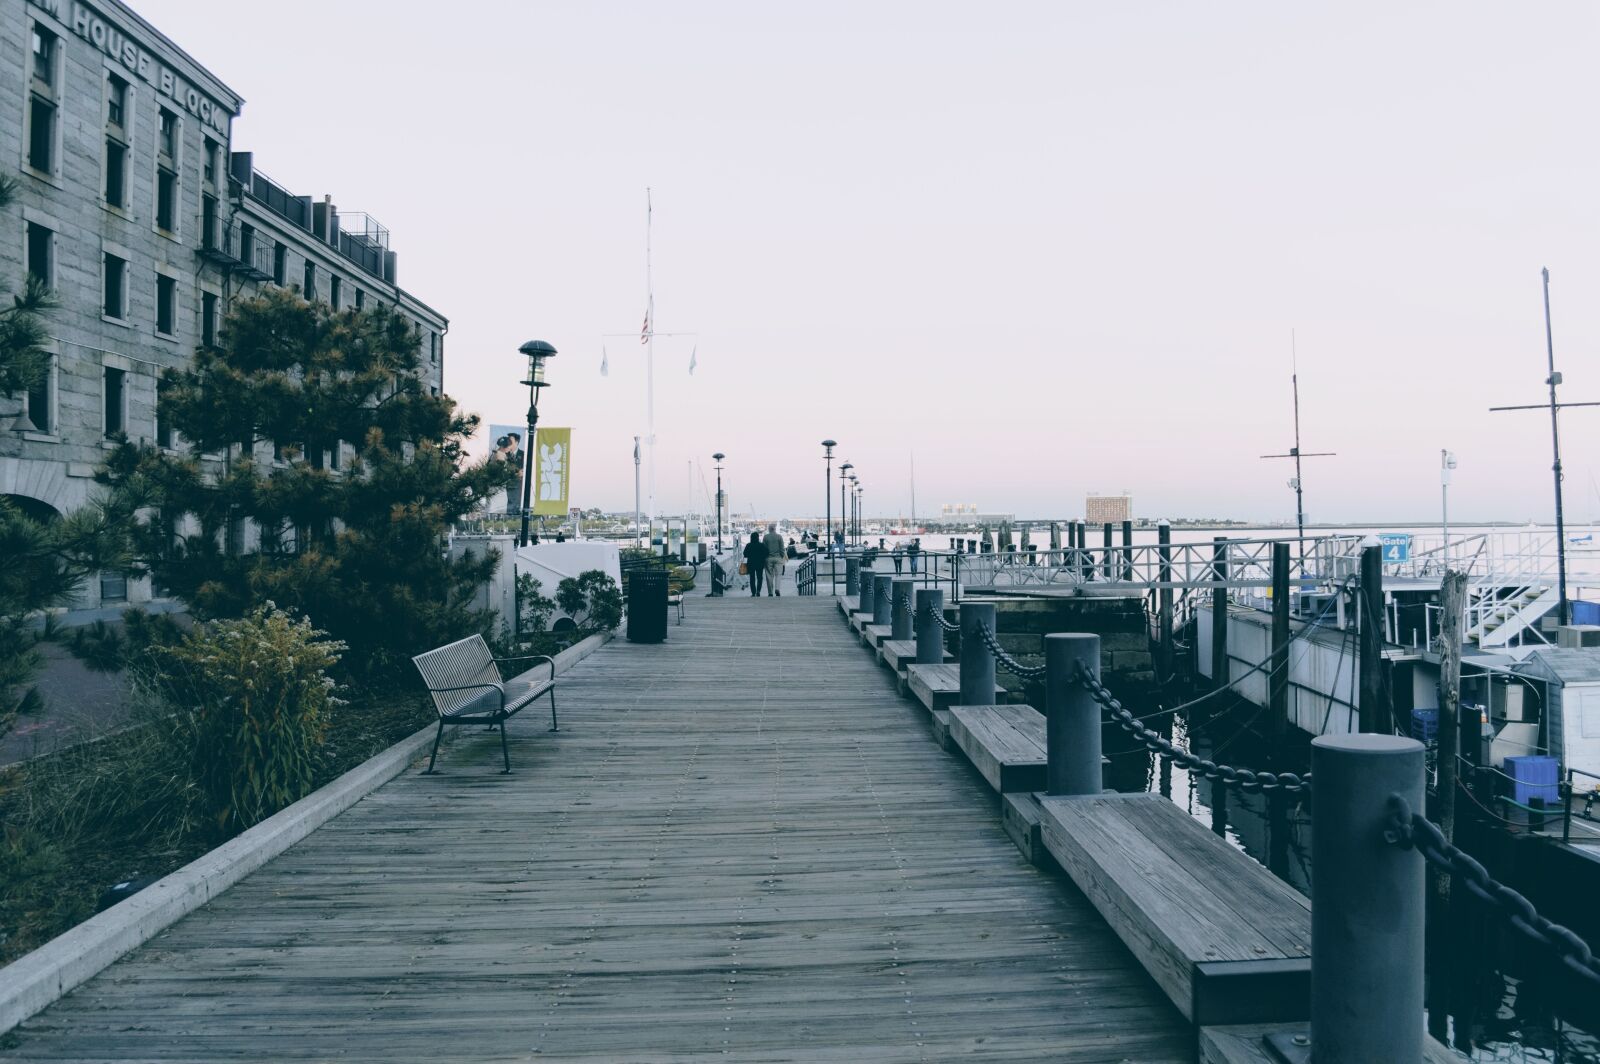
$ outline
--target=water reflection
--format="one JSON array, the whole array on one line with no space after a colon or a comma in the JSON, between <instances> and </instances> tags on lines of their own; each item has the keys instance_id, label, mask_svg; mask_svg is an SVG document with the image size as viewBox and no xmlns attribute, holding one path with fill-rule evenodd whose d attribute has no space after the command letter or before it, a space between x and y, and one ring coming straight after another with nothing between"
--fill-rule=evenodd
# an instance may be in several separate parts
<instances>
[{"instance_id":1,"label":"water reflection","mask_svg":"<svg viewBox=\"0 0 1600 1064\"><path fill-rule=\"evenodd\" d=\"M1461 890L1454 891L1449 908L1439 905L1431 890L1428 926L1429 1029L1434 1036L1472 1061L1514 1061L1600 1064L1600 1020L1589 992L1574 985L1544 953L1523 941ZM1119 729L1108 727L1104 738L1107 755L1106 785L1118 791L1154 791L1171 801L1308 896L1312 878L1310 808L1289 796L1269 796L1222 788L1136 746ZM1256 727L1261 710L1249 703L1235 702L1206 719L1156 717L1145 723L1204 758L1257 769L1300 772L1308 770L1308 748L1303 737L1275 754ZM1496 848L1490 830L1458 811L1458 844L1483 859ZM1520 888L1514 873L1489 860L1490 871Z\"/></svg>"}]
</instances>

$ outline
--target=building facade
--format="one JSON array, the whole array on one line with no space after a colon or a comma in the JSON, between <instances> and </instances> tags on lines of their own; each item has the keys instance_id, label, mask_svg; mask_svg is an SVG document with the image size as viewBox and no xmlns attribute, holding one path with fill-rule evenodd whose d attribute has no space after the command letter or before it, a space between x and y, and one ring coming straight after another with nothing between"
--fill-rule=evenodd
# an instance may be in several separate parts
<instances>
[{"instance_id":1,"label":"building facade","mask_svg":"<svg viewBox=\"0 0 1600 1064\"><path fill-rule=\"evenodd\" d=\"M53 289L60 305L46 315L52 368L43 383L21 395L0 396L0 493L31 515L47 520L86 505L95 490L92 476L118 437L165 446L182 445L155 417L160 372L187 364L197 348L214 343L231 301L268 285L290 286L340 309L384 301L415 322L422 336L421 373L435 395L443 388L445 318L400 288L387 230L365 215L340 216L331 199L295 195L256 169L251 153L233 151L232 127L244 100L119 0L0 0L0 170L16 183L16 199L0 218L0 287L15 294L35 275ZM148 600L148 583L104 572L83 589L77 606L87 608Z\"/></svg>"},{"instance_id":2,"label":"building facade","mask_svg":"<svg viewBox=\"0 0 1600 1064\"><path fill-rule=\"evenodd\" d=\"M1117 495L1087 495L1085 502L1085 522L1092 526L1110 523L1119 525L1125 521L1131 521L1133 517L1131 494L1124 493Z\"/></svg>"}]
</instances>

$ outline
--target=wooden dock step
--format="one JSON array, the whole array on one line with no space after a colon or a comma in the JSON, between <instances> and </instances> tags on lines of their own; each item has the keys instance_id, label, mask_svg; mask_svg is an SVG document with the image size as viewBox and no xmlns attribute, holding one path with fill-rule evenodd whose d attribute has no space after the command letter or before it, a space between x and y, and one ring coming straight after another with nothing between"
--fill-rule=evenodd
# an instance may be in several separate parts
<instances>
[{"instance_id":1,"label":"wooden dock step","mask_svg":"<svg viewBox=\"0 0 1600 1064\"><path fill-rule=\"evenodd\" d=\"M884 642L888 640L892 634L892 625L885 625L867 624L862 627L860 633L863 644L874 650Z\"/></svg>"},{"instance_id":2,"label":"wooden dock step","mask_svg":"<svg viewBox=\"0 0 1600 1064\"><path fill-rule=\"evenodd\" d=\"M1308 900L1159 795L1142 793L1083 797L1041 797L1040 822L1043 844L1184 1015L1197 1025L1280 1022L1306 1019L1309 1005L1310 910Z\"/></svg>"},{"instance_id":3,"label":"wooden dock step","mask_svg":"<svg viewBox=\"0 0 1600 1064\"><path fill-rule=\"evenodd\" d=\"M954 706L950 712L950 737L995 791L1002 794L1045 790L1046 785L1046 727L1044 715L1028 705L996 705L992 706Z\"/></svg>"},{"instance_id":4,"label":"wooden dock step","mask_svg":"<svg viewBox=\"0 0 1600 1064\"><path fill-rule=\"evenodd\" d=\"M902 674L908 665L914 663L916 654L916 640L895 640L891 639L883 642L878 649L880 661L898 674ZM955 656L946 651L943 656L945 661L953 661Z\"/></svg>"},{"instance_id":5,"label":"wooden dock step","mask_svg":"<svg viewBox=\"0 0 1600 1064\"><path fill-rule=\"evenodd\" d=\"M959 664L911 664L906 667L906 682L911 693L928 711L948 709L955 705L960 693ZM996 684L995 697L999 699L1005 696L1005 689Z\"/></svg>"},{"instance_id":6,"label":"wooden dock step","mask_svg":"<svg viewBox=\"0 0 1600 1064\"><path fill-rule=\"evenodd\" d=\"M1269 1034L1284 1034L1309 1033L1308 1025L1301 1024L1248 1024L1244 1025L1203 1027L1199 1032L1199 1064L1278 1064L1278 1058L1266 1049L1262 1040ZM1423 1064L1459 1064L1462 1058L1429 1036L1424 1042Z\"/></svg>"}]
</instances>

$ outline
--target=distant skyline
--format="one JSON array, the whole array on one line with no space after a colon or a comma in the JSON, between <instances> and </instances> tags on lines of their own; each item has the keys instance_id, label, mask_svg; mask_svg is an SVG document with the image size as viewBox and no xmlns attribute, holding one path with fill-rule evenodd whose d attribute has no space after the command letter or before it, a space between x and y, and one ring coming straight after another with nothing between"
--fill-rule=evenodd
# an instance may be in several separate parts
<instances>
[{"instance_id":1,"label":"distant skyline","mask_svg":"<svg viewBox=\"0 0 1600 1064\"><path fill-rule=\"evenodd\" d=\"M631 509L633 436L644 432L644 361L637 339L601 339L638 330L645 308L645 188L653 188L657 329L699 335L656 345L657 505L709 509L716 450L736 510L820 515L825 436L861 471L869 515L908 512L913 456L919 510L960 502L1022 514L1079 513L1086 492L1130 490L1137 514L1293 521L1292 463L1260 460L1292 445L1290 333L1297 334L1304 449L1338 452L1305 467L1311 521L1430 521L1439 511L1439 448L1457 453L1451 521L1552 519L1549 419L1539 412L1489 414L1488 406L1544 399L1545 345L1539 269L1551 268L1556 359L1567 401L1600 400L1600 145L1590 133L1599 89L1600 8L1588 2L1343 4L819 3L800 8L734 3L487 2L442 20L437 5L280 0L269 19L195 0L132 0L132 7L247 99L233 142L288 188L371 214L392 229L401 285L450 317L445 389L487 424L521 420L519 344L534 337L556 344L542 421L573 428L573 505ZM1600 408L1562 415L1569 520L1600 516Z\"/></svg>"}]
</instances>

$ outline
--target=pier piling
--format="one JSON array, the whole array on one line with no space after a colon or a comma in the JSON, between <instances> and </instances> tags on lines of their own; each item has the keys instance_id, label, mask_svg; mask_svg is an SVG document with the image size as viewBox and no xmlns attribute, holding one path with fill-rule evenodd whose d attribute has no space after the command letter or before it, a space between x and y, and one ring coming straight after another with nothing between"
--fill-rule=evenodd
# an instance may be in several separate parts
<instances>
[{"instance_id":1,"label":"pier piling","mask_svg":"<svg viewBox=\"0 0 1600 1064\"><path fill-rule=\"evenodd\" d=\"M944 633L939 621L943 613L943 590L934 588L921 588L916 593L916 608L915 625L916 653L914 664L942 664L945 650Z\"/></svg>"},{"instance_id":2,"label":"pier piling","mask_svg":"<svg viewBox=\"0 0 1600 1064\"><path fill-rule=\"evenodd\" d=\"M1225 537L1216 537L1214 541L1213 576L1216 583L1212 593L1212 681L1214 688L1226 687L1231 682L1228 652L1228 592L1226 584L1228 569L1228 547Z\"/></svg>"},{"instance_id":3,"label":"pier piling","mask_svg":"<svg viewBox=\"0 0 1600 1064\"><path fill-rule=\"evenodd\" d=\"M1387 703L1382 674L1382 651L1384 628L1384 613L1382 583L1382 548L1372 539L1361 550L1358 620L1359 636L1358 667L1359 671L1358 715L1360 731L1391 734L1393 730L1391 707Z\"/></svg>"},{"instance_id":4,"label":"pier piling","mask_svg":"<svg viewBox=\"0 0 1600 1064\"><path fill-rule=\"evenodd\" d=\"M1268 722L1269 758L1278 759L1288 724L1290 614L1289 610L1290 546L1288 542L1275 542L1272 546L1272 601L1271 668L1268 685L1269 691Z\"/></svg>"},{"instance_id":5,"label":"pier piling","mask_svg":"<svg viewBox=\"0 0 1600 1064\"><path fill-rule=\"evenodd\" d=\"M891 583L891 640L910 640L913 635L913 620L911 606L915 584L914 579L894 579Z\"/></svg>"},{"instance_id":6,"label":"pier piling","mask_svg":"<svg viewBox=\"0 0 1600 1064\"><path fill-rule=\"evenodd\" d=\"M1122 535L1123 558L1122 579L1129 582L1133 580L1134 567L1133 562L1133 524L1131 520L1123 520L1121 529Z\"/></svg>"},{"instance_id":7,"label":"pier piling","mask_svg":"<svg viewBox=\"0 0 1600 1064\"><path fill-rule=\"evenodd\" d=\"M959 705L995 705L995 659L980 633L982 626L995 631L996 609L992 603L963 603L960 608Z\"/></svg>"},{"instance_id":8,"label":"pier piling","mask_svg":"<svg viewBox=\"0 0 1600 1064\"><path fill-rule=\"evenodd\" d=\"M1164 586L1159 589L1159 637L1160 667L1164 683L1173 677L1175 660L1174 633L1174 594L1171 586ZM1164 519L1158 524L1158 548L1160 564L1159 581L1164 585L1169 585L1172 579L1171 554L1171 523Z\"/></svg>"},{"instance_id":9,"label":"pier piling","mask_svg":"<svg viewBox=\"0 0 1600 1064\"><path fill-rule=\"evenodd\" d=\"M890 625L892 618L892 604L893 582L892 576L885 574L879 574L874 581L873 624L883 626Z\"/></svg>"},{"instance_id":10,"label":"pier piling","mask_svg":"<svg viewBox=\"0 0 1600 1064\"><path fill-rule=\"evenodd\" d=\"M1100 636L1092 634L1057 633L1045 636L1046 690L1046 729L1047 793L1051 795L1096 795L1102 792L1101 718L1099 706L1076 677L1081 663L1097 680L1100 674Z\"/></svg>"},{"instance_id":11,"label":"pier piling","mask_svg":"<svg viewBox=\"0 0 1600 1064\"><path fill-rule=\"evenodd\" d=\"M850 595L859 595L860 579L860 559L855 557L846 558L845 594Z\"/></svg>"},{"instance_id":12,"label":"pier piling","mask_svg":"<svg viewBox=\"0 0 1600 1064\"><path fill-rule=\"evenodd\" d=\"M1385 839L1391 796L1397 794L1419 813L1424 807L1424 747L1417 741L1390 735L1345 734L1321 736L1312 741L1312 769L1316 783L1312 839L1312 924L1311 1025L1312 1059L1319 1064L1350 1064L1381 1060L1401 1064L1415 1064L1423 1060L1424 906L1423 858L1415 849L1393 847Z\"/></svg>"}]
</instances>

